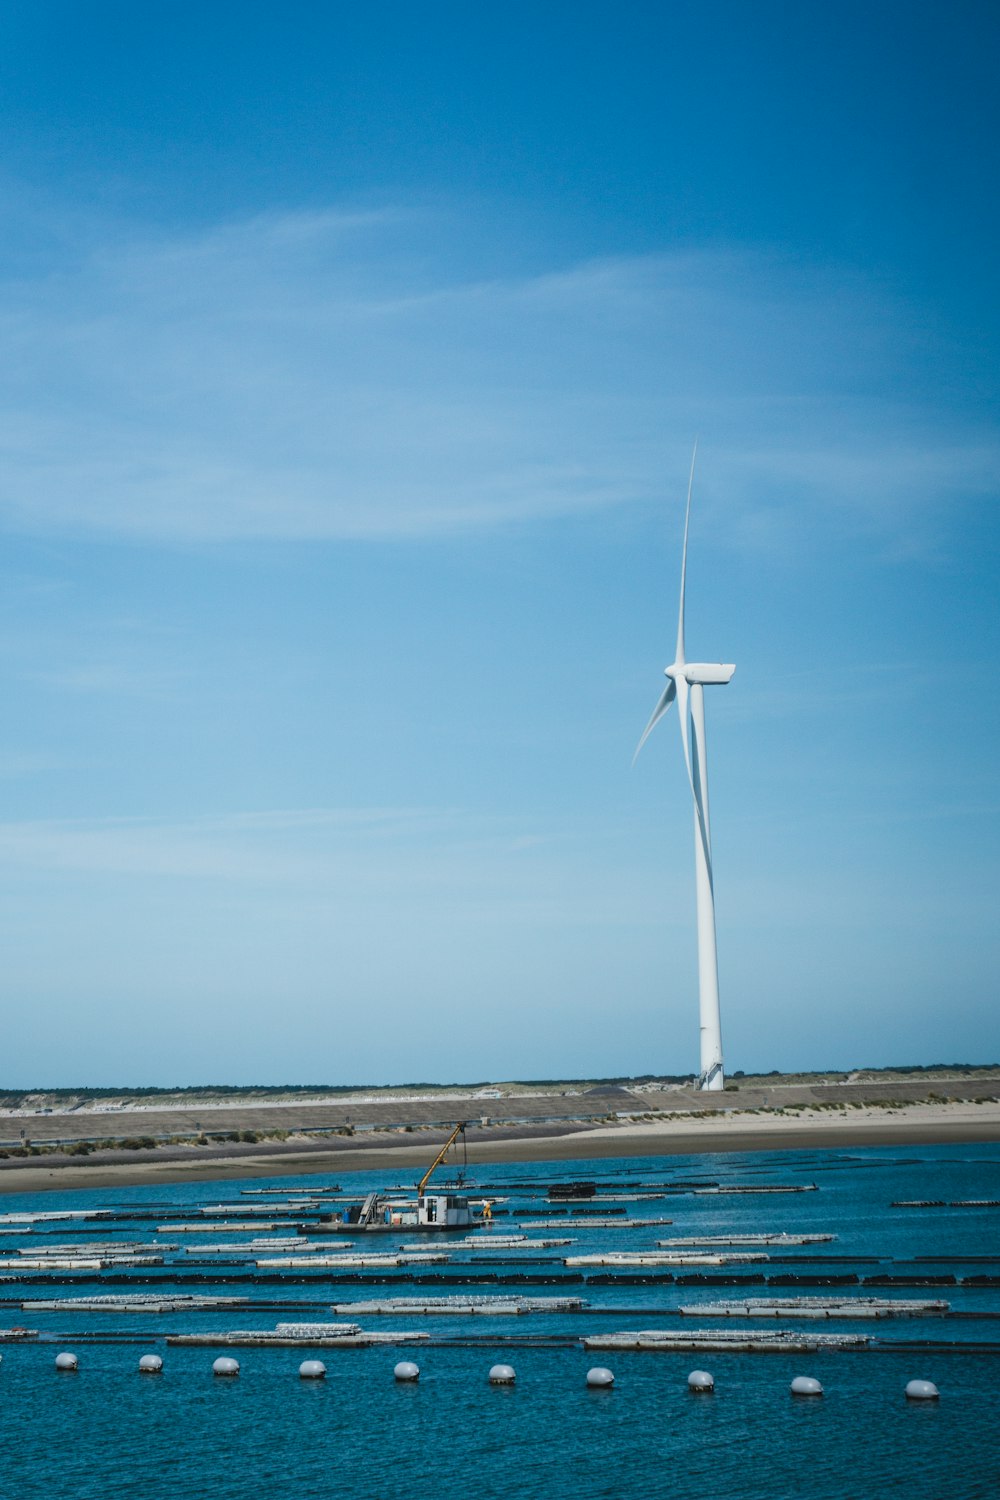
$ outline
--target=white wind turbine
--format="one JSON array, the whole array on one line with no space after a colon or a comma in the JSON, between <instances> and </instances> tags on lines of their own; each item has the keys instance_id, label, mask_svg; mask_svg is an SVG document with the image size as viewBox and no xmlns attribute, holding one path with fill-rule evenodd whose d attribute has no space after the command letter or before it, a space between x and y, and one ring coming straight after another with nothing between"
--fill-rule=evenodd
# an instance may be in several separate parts
<instances>
[{"instance_id":1,"label":"white wind turbine","mask_svg":"<svg viewBox=\"0 0 1000 1500\"><path fill-rule=\"evenodd\" d=\"M638 744L636 757L653 729L676 697L684 756L694 804L696 886L699 970L700 1064L699 1088L706 1090L722 1090L724 1086L707 770L707 758L703 686L729 683L735 670L734 664L690 663L685 658L685 600L687 552L692 487L697 447L695 443L690 472L685 519L677 641L674 662L664 670L668 681Z\"/></svg>"}]
</instances>

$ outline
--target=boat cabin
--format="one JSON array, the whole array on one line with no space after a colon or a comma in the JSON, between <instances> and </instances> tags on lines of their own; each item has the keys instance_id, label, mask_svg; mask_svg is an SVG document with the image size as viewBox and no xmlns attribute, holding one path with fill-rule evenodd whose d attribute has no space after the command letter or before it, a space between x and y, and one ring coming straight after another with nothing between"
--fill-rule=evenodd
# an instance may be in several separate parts
<instances>
[{"instance_id":1,"label":"boat cabin","mask_svg":"<svg viewBox=\"0 0 1000 1500\"><path fill-rule=\"evenodd\" d=\"M468 1198L453 1191L421 1195L415 1200L394 1200L372 1192L361 1206L356 1204L345 1209L342 1214L323 1219L311 1228L301 1227L300 1233L351 1232L407 1229L456 1229L473 1227L477 1222Z\"/></svg>"},{"instance_id":2,"label":"boat cabin","mask_svg":"<svg viewBox=\"0 0 1000 1500\"><path fill-rule=\"evenodd\" d=\"M475 1223L468 1198L454 1194L442 1193L421 1195L417 1201L417 1222L420 1227L456 1228L470 1227Z\"/></svg>"}]
</instances>

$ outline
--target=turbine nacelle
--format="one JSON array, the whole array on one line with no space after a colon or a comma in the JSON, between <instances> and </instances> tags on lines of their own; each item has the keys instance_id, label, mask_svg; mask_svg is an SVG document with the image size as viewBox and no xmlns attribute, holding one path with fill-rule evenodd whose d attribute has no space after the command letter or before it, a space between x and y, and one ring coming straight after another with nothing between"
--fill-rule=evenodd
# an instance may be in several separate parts
<instances>
[{"instance_id":1,"label":"turbine nacelle","mask_svg":"<svg viewBox=\"0 0 1000 1500\"><path fill-rule=\"evenodd\" d=\"M717 685L724 685L729 683L735 671L735 664L711 663L674 663L671 667L665 668L665 675L675 680L679 676L683 676L688 684Z\"/></svg>"}]
</instances>

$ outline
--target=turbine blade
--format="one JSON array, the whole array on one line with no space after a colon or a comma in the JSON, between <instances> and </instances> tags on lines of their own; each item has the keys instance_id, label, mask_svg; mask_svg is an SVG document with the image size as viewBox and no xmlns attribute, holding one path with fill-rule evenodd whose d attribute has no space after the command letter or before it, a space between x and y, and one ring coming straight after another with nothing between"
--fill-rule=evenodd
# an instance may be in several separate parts
<instances>
[{"instance_id":1,"label":"turbine blade","mask_svg":"<svg viewBox=\"0 0 1000 1500\"><path fill-rule=\"evenodd\" d=\"M685 613L686 571L690 510L698 442L697 437L693 448L688 487L684 531L678 627L675 662L682 665L685 661Z\"/></svg>"},{"instance_id":2,"label":"turbine blade","mask_svg":"<svg viewBox=\"0 0 1000 1500\"><path fill-rule=\"evenodd\" d=\"M682 674L677 680L679 719L684 757L689 782L694 800L697 805L697 794L695 788L690 747L690 701L689 686L685 678Z\"/></svg>"},{"instance_id":3,"label":"turbine blade","mask_svg":"<svg viewBox=\"0 0 1000 1500\"><path fill-rule=\"evenodd\" d=\"M701 712L702 734L700 740L696 729L695 716L690 704L693 696L689 694L690 735L689 746L691 757L688 766L693 797L697 831L704 855L710 884L713 882L711 844L706 807L706 796L704 752L704 728L703 707ZM703 691L699 685L699 692Z\"/></svg>"},{"instance_id":4,"label":"turbine blade","mask_svg":"<svg viewBox=\"0 0 1000 1500\"><path fill-rule=\"evenodd\" d=\"M713 883L712 857L710 835L706 818L702 788L699 776L694 787L694 802L699 834L708 872L709 882Z\"/></svg>"},{"instance_id":5,"label":"turbine blade","mask_svg":"<svg viewBox=\"0 0 1000 1500\"><path fill-rule=\"evenodd\" d=\"M677 692L676 684L671 677L655 707L637 746L632 763L634 765L643 746L657 723L667 711Z\"/></svg>"},{"instance_id":6,"label":"turbine blade","mask_svg":"<svg viewBox=\"0 0 1000 1500\"><path fill-rule=\"evenodd\" d=\"M701 769L696 779L691 750L692 722L689 685L683 675L678 682L678 703L682 742L686 767L693 800L700 838L705 855L710 881L712 878L711 849L701 784Z\"/></svg>"}]
</instances>

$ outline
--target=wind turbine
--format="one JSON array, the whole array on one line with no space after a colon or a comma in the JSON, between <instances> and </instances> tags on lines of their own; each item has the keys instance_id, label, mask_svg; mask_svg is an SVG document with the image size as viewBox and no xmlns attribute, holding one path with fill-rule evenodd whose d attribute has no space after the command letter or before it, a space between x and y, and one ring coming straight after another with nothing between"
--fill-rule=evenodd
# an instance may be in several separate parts
<instances>
[{"instance_id":1,"label":"wind turbine","mask_svg":"<svg viewBox=\"0 0 1000 1500\"><path fill-rule=\"evenodd\" d=\"M685 607L686 571L691 498L698 443L694 443L686 504L677 639L674 663L664 669L668 681L637 746L635 757L676 697L679 723L686 767L694 804L695 857L698 945L700 1037L700 1073L698 1083L701 1090L723 1090L724 1084L708 789L706 739L703 686L728 684L735 670L734 664L692 663L685 659Z\"/></svg>"}]
</instances>

